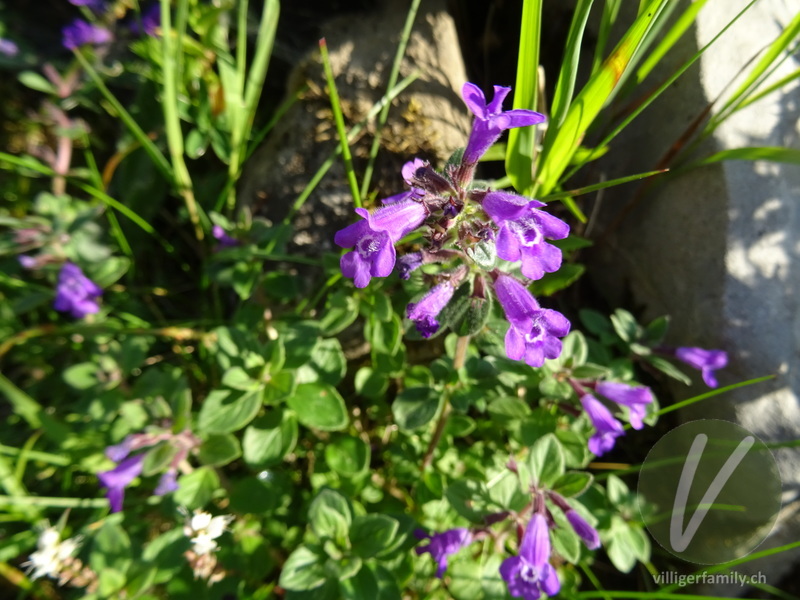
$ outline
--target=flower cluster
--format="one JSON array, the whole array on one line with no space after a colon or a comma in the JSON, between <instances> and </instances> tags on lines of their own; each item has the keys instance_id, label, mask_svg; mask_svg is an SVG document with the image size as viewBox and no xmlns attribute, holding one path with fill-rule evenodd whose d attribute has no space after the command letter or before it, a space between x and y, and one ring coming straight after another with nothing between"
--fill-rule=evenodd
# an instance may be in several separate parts
<instances>
[{"instance_id":1,"label":"flower cluster","mask_svg":"<svg viewBox=\"0 0 800 600\"><path fill-rule=\"evenodd\" d=\"M61 533L54 527L48 526L41 531L37 541L37 550L30 554L29 560L22 565L27 568L31 579L37 579L43 577L57 578L60 586L68 583L72 586L85 588L91 593L96 589L98 581L96 574L75 557L80 544L80 538L61 539Z\"/></svg>"},{"instance_id":2,"label":"flower cluster","mask_svg":"<svg viewBox=\"0 0 800 600\"><path fill-rule=\"evenodd\" d=\"M527 289L527 280L535 280L560 269L562 251L548 241L567 238L570 226L543 210L544 203L506 191L492 190L472 181L477 162L505 130L542 123L546 117L531 110L502 110L502 103L511 88L495 86L493 99L488 103L480 88L467 82L461 91L466 105L475 117L466 148L441 174L419 157L405 164L401 173L410 190L384 200L383 206L371 213L361 207L355 210L362 220L337 232L335 241L340 247L352 249L341 258L341 273L354 280L355 287L365 288L373 277L386 277L397 267L400 278L407 279L423 265L437 263L442 267L437 274L424 276L432 283L430 289L407 307L407 316L421 336L427 338L438 333L445 326L454 325L453 318L469 319L473 330L483 327L492 290L505 312L510 327L506 336L506 352L510 358L538 368L546 359L559 357L561 350L561 338L569 332L570 322L555 310L542 308ZM397 258L395 246L403 237L420 229L426 243L421 250ZM461 302L465 309L447 311L457 317L441 318L447 306ZM465 301L457 293L460 288L470 297ZM515 269L519 270L520 276L509 274Z\"/></svg>"},{"instance_id":3,"label":"flower cluster","mask_svg":"<svg viewBox=\"0 0 800 600\"><path fill-rule=\"evenodd\" d=\"M184 527L184 535L190 539L193 547L185 553L196 579L204 579L210 584L221 580L224 576L224 571L218 568L215 554L218 547L217 540L225 531L234 518L230 515L211 516L211 514L200 510L195 510L193 515L188 519Z\"/></svg>"},{"instance_id":4,"label":"flower cluster","mask_svg":"<svg viewBox=\"0 0 800 600\"><path fill-rule=\"evenodd\" d=\"M570 526L590 551L600 547L600 538L595 528L571 506L562 496L550 490L535 490L533 502L534 512L522 536L517 555L506 558L500 566L500 574L506 583L511 596L534 600L540 598L542 593L552 597L560 591L560 583L555 569L551 563L551 546L549 530L555 526L555 519L545 500L546 497L563 513ZM448 566L448 558L476 540L476 534L465 528L455 528L429 536L420 530L414 532L417 538L430 540L427 544L416 548L416 554L430 553L437 564L437 577L442 578ZM494 521L508 519L509 513L500 513Z\"/></svg>"},{"instance_id":5,"label":"flower cluster","mask_svg":"<svg viewBox=\"0 0 800 600\"><path fill-rule=\"evenodd\" d=\"M120 444L107 447L105 453L108 458L118 464L115 468L97 474L101 485L107 489L106 493L112 512L118 512L122 510L125 488L142 473L146 452L132 455L131 452L156 445L163 442L169 444L172 449L172 456L154 491L154 495L160 496L178 490L178 485L176 480L179 467L191 451L199 446L202 441L189 431L176 434L170 432L135 434L127 436Z\"/></svg>"},{"instance_id":6,"label":"flower cluster","mask_svg":"<svg viewBox=\"0 0 800 600\"><path fill-rule=\"evenodd\" d=\"M69 50L74 50L85 45L101 46L109 43L114 39L114 35L108 27L77 18L62 29L62 45ZM160 6L155 2L148 5L139 15L135 15L127 26L133 34L138 35L156 36L160 26ZM105 21L116 16L105 0L68 0L71 4L88 9L94 16L105 15Z\"/></svg>"}]
</instances>

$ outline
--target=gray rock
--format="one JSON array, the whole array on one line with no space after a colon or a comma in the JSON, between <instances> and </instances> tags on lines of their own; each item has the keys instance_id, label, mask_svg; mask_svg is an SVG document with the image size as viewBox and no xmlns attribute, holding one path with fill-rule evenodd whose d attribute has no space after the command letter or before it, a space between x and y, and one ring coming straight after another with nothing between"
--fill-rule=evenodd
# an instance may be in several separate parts
<instances>
[{"instance_id":1,"label":"gray rock","mask_svg":"<svg viewBox=\"0 0 800 600\"><path fill-rule=\"evenodd\" d=\"M593 274L614 305L631 296L646 320L664 313L672 315L671 341L676 345L726 349L732 362L720 376L722 386L774 373L773 381L738 389L695 405L681 415L684 420L716 417L735 421L768 443L800 439L800 309L800 246L796 240L800 225L800 168L767 162L730 161L680 174L656 184L635 200L628 189L613 190L604 197L598 229L604 242L597 247ZM615 163L607 163L609 178L651 169L706 104L734 90L758 53L779 34L796 14L797 4L789 0L761 0L709 50L695 67L633 124L632 131L615 147ZM733 115L720 126L698 156L719 150L749 146L776 146L800 148L798 86L796 82ZM800 538L800 462L797 449L781 449L774 452L784 483L784 512L764 547L780 545ZM710 2L700 13L694 33L679 50L673 69L706 43L748 2L744 0L727 0L723 3ZM800 554L789 552L736 567L742 573L761 571L774 586ZM773 76L773 81L797 68L797 58L787 60ZM679 399L704 391L699 385L694 390L675 389ZM741 587L715 587L725 595L741 593ZM656 79L671 71L667 66ZM625 152L623 145L636 150Z\"/></svg>"}]
</instances>

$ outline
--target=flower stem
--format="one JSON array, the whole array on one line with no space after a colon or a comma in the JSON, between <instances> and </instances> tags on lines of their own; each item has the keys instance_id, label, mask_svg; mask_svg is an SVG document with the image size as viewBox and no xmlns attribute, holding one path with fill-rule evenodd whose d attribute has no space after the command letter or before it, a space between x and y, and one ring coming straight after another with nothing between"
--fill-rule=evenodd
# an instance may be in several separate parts
<instances>
[{"instance_id":1,"label":"flower stem","mask_svg":"<svg viewBox=\"0 0 800 600\"><path fill-rule=\"evenodd\" d=\"M450 391L448 390L445 394L442 410L438 419L430 442L423 458L421 465L421 472L425 472L432 462L434 452L440 440L446 426L448 418L452 411L450 400ZM453 367L456 371L463 367L465 362L467 349L469 345L470 336L460 336L457 341L453 361Z\"/></svg>"}]
</instances>

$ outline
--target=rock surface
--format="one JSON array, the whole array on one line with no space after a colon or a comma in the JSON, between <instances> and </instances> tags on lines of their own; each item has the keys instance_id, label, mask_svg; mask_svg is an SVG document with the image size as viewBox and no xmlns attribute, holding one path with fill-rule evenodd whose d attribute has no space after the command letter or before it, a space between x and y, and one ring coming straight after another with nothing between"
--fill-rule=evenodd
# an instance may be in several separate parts
<instances>
[{"instance_id":1,"label":"rock surface","mask_svg":"<svg viewBox=\"0 0 800 600\"><path fill-rule=\"evenodd\" d=\"M732 391L697 404L682 414L683 419L716 418L734 420L768 443L800 439L800 309L800 252L796 232L800 231L800 170L796 166L760 161L730 161L687 172L651 187L650 193L631 205L627 190L606 195L601 212L604 225L614 224L598 248L593 273L613 305L630 296L643 311L643 321L664 313L672 315L671 341L678 345L727 349L732 363L719 375L722 386L774 373L774 380ZM699 66L686 74L666 95L643 114L623 143L637 150L629 154L616 147L616 160L625 155L624 162L609 165L610 177L649 170L707 104L734 91L759 54L795 16L798 5L788 0L761 0L702 57ZM750 146L800 147L800 93L797 82L747 107L724 121L698 155L704 156L719 150ZM800 538L800 462L797 449L781 449L774 451L784 483L784 514L764 547L781 545ZM700 13L694 32L685 41L673 68L713 38L747 4L746 0L711 1ZM741 573L760 571L775 586L799 553L789 552L736 567ZM798 68L797 57L786 60L772 77L772 82ZM700 388L676 390L679 400L704 391ZM713 590L733 594L742 593L741 586ZM711 112L716 115L722 103L715 103Z\"/></svg>"},{"instance_id":2,"label":"rock surface","mask_svg":"<svg viewBox=\"0 0 800 600\"><path fill-rule=\"evenodd\" d=\"M465 144L469 129L469 114L460 97L460 90L466 78L454 24L446 9L444 0L422 2L400 71L400 79L418 70L420 76L392 104L388 121L381 134L382 140L367 206L405 189L400 172L403 163L418 155L440 165L456 148ZM293 72L289 84L289 95L308 86L250 161L239 189L239 202L274 223L281 222L310 179L336 148L338 142L318 50L312 50ZM408 2L389 1L373 12L334 19L323 26L347 127L357 124L383 96L408 8ZM341 159L337 158L332 168L294 217L292 252L318 256L323 252L336 250L332 238L336 231L354 220L353 202ZM376 128L374 118L360 138L351 146L356 174L361 177Z\"/></svg>"}]
</instances>

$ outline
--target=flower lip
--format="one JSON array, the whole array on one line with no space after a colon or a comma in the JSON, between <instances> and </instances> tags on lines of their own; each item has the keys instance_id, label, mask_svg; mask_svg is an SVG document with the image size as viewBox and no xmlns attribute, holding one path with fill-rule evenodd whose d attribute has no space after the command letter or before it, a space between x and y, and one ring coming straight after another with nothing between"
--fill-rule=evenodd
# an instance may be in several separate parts
<instances>
[{"instance_id":1,"label":"flower lip","mask_svg":"<svg viewBox=\"0 0 800 600\"><path fill-rule=\"evenodd\" d=\"M447 567L448 559L449 555L454 554L464 547L472 543L473 537L470 531L465 528L454 528L443 532L430 535L419 529L414 531L414 535L419 539L429 539L430 541L426 546L418 546L414 551L419 555L426 553L430 553L433 558L437 563L437 577L442 578Z\"/></svg>"}]
</instances>

